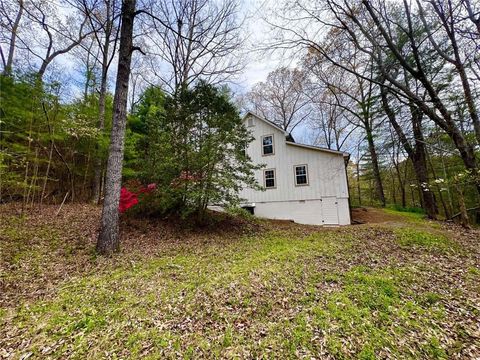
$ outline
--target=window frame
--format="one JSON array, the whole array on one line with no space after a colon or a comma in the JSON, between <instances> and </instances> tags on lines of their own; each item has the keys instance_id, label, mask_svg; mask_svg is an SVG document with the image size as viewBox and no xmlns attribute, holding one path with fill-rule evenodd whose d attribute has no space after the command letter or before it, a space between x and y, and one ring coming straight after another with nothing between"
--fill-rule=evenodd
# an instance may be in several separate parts
<instances>
[{"instance_id":1,"label":"window frame","mask_svg":"<svg viewBox=\"0 0 480 360\"><path fill-rule=\"evenodd\" d=\"M310 184L309 179L309 175L308 164L299 164L293 166L294 180L295 186L309 186ZM298 168L296 167L305 167L305 175L297 175L296 169ZM300 184L298 184L297 180L298 176L305 176L306 178L306 183Z\"/></svg>"},{"instance_id":2,"label":"window frame","mask_svg":"<svg viewBox=\"0 0 480 360\"><path fill-rule=\"evenodd\" d=\"M264 169L263 172L263 182L264 188L268 190L269 189L275 189L277 188L276 173L276 168L270 168L268 169ZM274 185L273 187L267 187L266 180L267 182L266 172L269 171L273 171L273 175Z\"/></svg>"},{"instance_id":3,"label":"window frame","mask_svg":"<svg viewBox=\"0 0 480 360\"><path fill-rule=\"evenodd\" d=\"M270 156L275 154L275 143L274 134L272 133L273 134L269 134L261 136L261 150L262 156ZM265 137L271 137L272 139L272 153L266 154L265 155L264 150L265 146L270 146L268 145L264 145L264 143L263 142Z\"/></svg>"}]
</instances>

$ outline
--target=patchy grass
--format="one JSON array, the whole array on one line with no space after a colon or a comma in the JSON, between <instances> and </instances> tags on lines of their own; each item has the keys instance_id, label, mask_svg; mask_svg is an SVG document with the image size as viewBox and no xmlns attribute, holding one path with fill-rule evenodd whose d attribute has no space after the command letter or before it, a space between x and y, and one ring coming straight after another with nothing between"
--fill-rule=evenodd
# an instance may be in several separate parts
<instances>
[{"instance_id":1,"label":"patchy grass","mask_svg":"<svg viewBox=\"0 0 480 360\"><path fill-rule=\"evenodd\" d=\"M451 231L419 219L384 224L366 225L329 229L278 222L219 219L214 227L184 230L181 225L165 221L127 220L122 225L123 252L109 259L95 256L93 249L99 213L95 207L69 206L59 218L54 216L54 209L46 209L42 216L27 216L20 218L4 207L0 230L1 271L0 355L6 358L137 358L333 358L341 359L406 358L439 359L457 357L466 358L480 355L478 344L480 253L476 245L479 232Z\"/></svg>"},{"instance_id":2,"label":"patchy grass","mask_svg":"<svg viewBox=\"0 0 480 360\"><path fill-rule=\"evenodd\" d=\"M404 227L399 229L395 229L396 239L399 244L404 247L422 248L441 251L462 251L457 244L451 241L447 236L442 233L429 231L410 227Z\"/></svg>"}]
</instances>

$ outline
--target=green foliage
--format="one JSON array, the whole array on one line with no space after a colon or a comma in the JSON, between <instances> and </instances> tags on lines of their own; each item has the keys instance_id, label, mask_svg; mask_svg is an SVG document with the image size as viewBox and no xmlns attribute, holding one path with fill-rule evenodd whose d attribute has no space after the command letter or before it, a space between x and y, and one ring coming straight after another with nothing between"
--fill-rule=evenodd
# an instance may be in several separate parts
<instances>
[{"instance_id":1,"label":"green foliage","mask_svg":"<svg viewBox=\"0 0 480 360\"><path fill-rule=\"evenodd\" d=\"M149 183L156 182L158 190L156 196L161 198L162 212L174 211L186 215L194 212L201 217L208 204L237 204L240 200L237 192L244 186L256 186L253 170L256 168L245 153L245 146L253 139L243 124L236 108L230 101L227 93L201 81L194 88L181 90L175 97L166 96L158 88L151 88L146 91L130 122L132 127L145 134L138 142L139 160L137 164L143 181Z\"/></svg>"},{"instance_id":2,"label":"green foliage","mask_svg":"<svg viewBox=\"0 0 480 360\"><path fill-rule=\"evenodd\" d=\"M100 158L103 164L107 155L109 130L111 126L113 100L111 96L106 97L105 132L98 131L98 96L93 93L69 103L63 103L60 96L62 89L60 84L40 82L35 76L24 75L16 77L0 76L0 153L0 200L5 201L22 199L26 202L43 201L61 201L68 191L72 200L80 199L85 200L89 198L94 169L93 164L95 158Z\"/></svg>"},{"instance_id":3,"label":"green foliage","mask_svg":"<svg viewBox=\"0 0 480 360\"><path fill-rule=\"evenodd\" d=\"M227 213L233 216L241 218L247 220L251 221L258 218L255 218L250 212L243 208L236 206L231 206L227 208Z\"/></svg>"}]
</instances>

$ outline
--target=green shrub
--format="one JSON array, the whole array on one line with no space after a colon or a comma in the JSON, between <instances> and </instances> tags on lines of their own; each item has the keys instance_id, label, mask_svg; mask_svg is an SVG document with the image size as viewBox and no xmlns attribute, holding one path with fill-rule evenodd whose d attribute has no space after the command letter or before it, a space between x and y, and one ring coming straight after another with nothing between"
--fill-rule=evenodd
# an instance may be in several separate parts
<instances>
[{"instance_id":1,"label":"green shrub","mask_svg":"<svg viewBox=\"0 0 480 360\"><path fill-rule=\"evenodd\" d=\"M233 207L228 207L226 210L229 215L236 217L242 218L242 219L251 221L252 220L255 218L250 212L243 208L235 206L231 206Z\"/></svg>"}]
</instances>

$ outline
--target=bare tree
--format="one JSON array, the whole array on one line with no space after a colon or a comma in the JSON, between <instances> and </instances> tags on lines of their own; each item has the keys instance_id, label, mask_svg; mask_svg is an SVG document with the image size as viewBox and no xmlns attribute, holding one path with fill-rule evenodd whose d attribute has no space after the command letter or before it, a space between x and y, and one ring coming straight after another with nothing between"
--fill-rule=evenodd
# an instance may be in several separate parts
<instances>
[{"instance_id":1,"label":"bare tree","mask_svg":"<svg viewBox=\"0 0 480 360\"><path fill-rule=\"evenodd\" d=\"M370 77L373 71L371 60L349 44L342 44L343 40L341 34L330 33L328 46L337 48L342 53L346 51L350 56L345 60L339 57L337 61L342 61L348 67L355 68L360 76L334 66L316 51L311 48L306 60L306 65L315 76L315 82L326 89L333 101L329 104L322 104L326 106L331 106L349 115L346 119L353 125L353 129L361 128L367 141L375 186L376 197L383 207L386 203L380 170L379 159L375 137L376 129L381 122L378 116L375 104L376 93L379 87L364 77ZM339 56L340 54L330 56Z\"/></svg>"},{"instance_id":2,"label":"bare tree","mask_svg":"<svg viewBox=\"0 0 480 360\"><path fill-rule=\"evenodd\" d=\"M462 26L467 15L477 27L479 31L478 35L480 36L480 20L475 18L469 1L465 2L467 13L457 2L453 3L452 0L428 0L425 8L420 0L417 0L420 18L428 35L428 39L437 53L448 63L452 64L458 75L463 93L463 99L467 107L474 129L478 144L480 145L480 122L478 110L475 101L476 96L474 87L470 76L471 62L474 61L475 53L478 49L472 41L461 36L461 33L474 31L473 29L469 31ZM433 14L427 17L427 13Z\"/></svg>"},{"instance_id":3,"label":"bare tree","mask_svg":"<svg viewBox=\"0 0 480 360\"><path fill-rule=\"evenodd\" d=\"M261 82L255 85L251 91L245 95L245 107L273 122L285 130L291 132L300 124L306 121L312 112L310 100L306 94L306 87L308 80L304 72L298 69L291 69L284 67L271 71L265 82Z\"/></svg>"},{"instance_id":4,"label":"bare tree","mask_svg":"<svg viewBox=\"0 0 480 360\"><path fill-rule=\"evenodd\" d=\"M1 0L0 3L0 15L2 20L0 20L0 27L2 30L0 37L0 55L3 67L3 74L7 75L11 74L13 65L14 55L16 48L16 43L20 26L20 22L24 13L24 0L12 1ZM7 50L5 55L3 48L4 46Z\"/></svg>"},{"instance_id":5,"label":"bare tree","mask_svg":"<svg viewBox=\"0 0 480 360\"><path fill-rule=\"evenodd\" d=\"M184 86L188 86L200 78L210 83L216 83L227 80L241 71L244 67L240 51L243 43L239 4L236 0L221 0L216 2L207 0L171 0L167 1L152 1L148 10L150 16L144 18L144 27L146 51L152 60L151 72L168 88L173 92ZM166 72L165 63L168 68Z\"/></svg>"},{"instance_id":6,"label":"bare tree","mask_svg":"<svg viewBox=\"0 0 480 360\"><path fill-rule=\"evenodd\" d=\"M312 129L315 135L314 144L322 145L330 149L339 151L344 150L350 137L357 127L348 117L349 116L344 109L336 105L337 98L329 90L325 90L314 93L315 97L312 101L312 114L307 123L310 129Z\"/></svg>"},{"instance_id":7,"label":"bare tree","mask_svg":"<svg viewBox=\"0 0 480 360\"><path fill-rule=\"evenodd\" d=\"M98 128L101 135L105 127L105 111L107 90L108 74L111 65L116 53L117 42L120 28L119 23L119 7L118 0L76 0L73 4L85 15L94 40L99 53L98 60L101 69L99 95ZM92 197L92 203L98 203L100 199L101 180L103 171L103 163L100 155L98 153L94 162L94 179Z\"/></svg>"},{"instance_id":8,"label":"bare tree","mask_svg":"<svg viewBox=\"0 0 480 360\"><path fill-rule=\"evenodd\" d=\"M285 36L272 45L285 48L296 48L300 46L312 48L335 65L378 86L386 87L406 104L413 103L422 114L438 125L453 140L466 168L476 173L478 168L478 161L475 156L474 143L468 139L467 133L472 130L474 123L473 119L466 123L455 116L455 110L458 106L458 97L461 93L457 91L459 76L455 67L447 66L445 60L436 54L432 55L433 45L417 11L406 0L402 4L379 1L365 0L353 3L345 0L325 0L324 5L314 6L308 1L298 1L287 14L280 14L280 23L275 25ZM316 35L328 33L328 29L342 34L346 42L354 45L356 49L371 59L375 69L373 76L367 75L348 65L344 60L351 56L347 51L343 53L328 46L329 42L323 42ZM407 86L403 78L404 72L423 89L418 94ZM331 55L340 53L342 61ZM402 76L398 77L398 69L403 69ZM480 193L480 183L476 186ZM452 98L451 94L459 95Z\"/></svg>"},{"instance_id":9,"label":"bare tree","mask_svg":"<svg viewBox=\"0 0 480 360\"><path fill-rule=\"evenodd\" d=\"M22 49L37 59L37 77L42 80L49 65L58 57L68 53L73 49L81 44L86 37L92 32L87 29L87 18L78 13L73 13L67 16L59 14L59 7L54 4L41 1L31 1L24 7L26 16L29 22L29 31L23 36L17 38Z\"/></svg>"}]
</instances>

